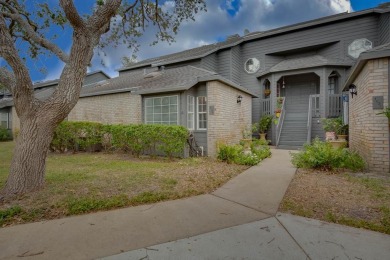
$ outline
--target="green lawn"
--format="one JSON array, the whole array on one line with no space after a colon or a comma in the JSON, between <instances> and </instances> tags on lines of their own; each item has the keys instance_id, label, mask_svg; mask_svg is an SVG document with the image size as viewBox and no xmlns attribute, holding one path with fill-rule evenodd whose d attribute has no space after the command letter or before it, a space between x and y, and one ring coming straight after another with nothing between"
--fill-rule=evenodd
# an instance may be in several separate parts
<instances>
[{"instance_id":1,"label":"green lawn","mask_svg":"<svg viewBox=\"0 0 390 260\"><path fill-rule=\"evenodd\" d=\"M206 158L198 158L178 159L171 161L165 158L152 159L148 158L136 159L127 154L83 153L77 154L50 154L47 161L46 185L44 190L19 197L10 201L0 204L0 226L50 219L96 211L143 204L186 197L210 192L249 167L224 163ZM1 142L0 148L0 186L4 185L8 174L14 142Z\"/></svg>"}]
</instances>

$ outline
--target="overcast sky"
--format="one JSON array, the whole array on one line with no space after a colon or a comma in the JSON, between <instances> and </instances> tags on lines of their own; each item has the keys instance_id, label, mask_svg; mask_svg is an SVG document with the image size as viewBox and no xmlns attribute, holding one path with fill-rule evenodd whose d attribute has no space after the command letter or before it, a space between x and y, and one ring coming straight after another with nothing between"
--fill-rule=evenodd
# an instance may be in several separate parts
<instances>
[{"instance_id":1,"label":"overcast sky","mask_svg":"<svg viewBox=\"0 0 390 260\"><path fill-rule=\"evenodd\" d=\"M235 34L243 35L245 28L251 32L268 30L274 28L348 11L350 12L374 7L381 3L389 0L338 0L206 0L207 4L207 12L201 13L196 15L195 22L189 22L183 23L178 34L175 36L176 42L170 45L166 43L160 43L154 47L149 45L154 39L154 34L148 30L145 34L139 41L141 45L140 50L137 54L137 59L140 60L163 55L224 40L227 36ZM103 70L113 77L117 75L116 70L121 67L121 58L124 56L130 56L131 52L125 47L111 48L106 50L106 55L101 56L95 55L89 71ZM58 61L51 58L42 58L30 65L31 75L34 81L41 80L47 80L59 78L63 65ZM69 52L70 40L61 42L61 47ZM47 70L47 74L42 74L37 70L44 65ZM163 4L168 5L172 4L172 1L168 0ZM102 58L105 65L100 64ZM51 0L53 3L58 1ZM82 2L75 1L81 4Z\"/></svg>"}]
</instances>

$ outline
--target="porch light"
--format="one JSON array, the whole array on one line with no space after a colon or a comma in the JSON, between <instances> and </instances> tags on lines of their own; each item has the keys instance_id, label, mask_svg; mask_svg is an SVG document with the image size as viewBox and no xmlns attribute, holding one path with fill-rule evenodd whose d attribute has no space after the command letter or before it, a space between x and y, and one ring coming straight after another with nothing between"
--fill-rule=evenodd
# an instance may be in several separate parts
<instances>
[{"instance_id":1,"label":"porch light","mask_svg":"<svg viewBox=\"0 0 390 260\"><path fill-rule=\"evenodd\" d=\"M284 90L285 86L284 75L283 77L282 87Z\"/></svg>"},{"instance_id":2,"label":"porch light","mask_svg":"<svg viewBox=\"0 0 390 260\"><path fill-rule=\"evenodd\" d=\"M349 91L351 95L352 99L354 95L357 95L356 85L352 84L349 86Z\"/></svg>"},{"instance_id":3,"label":"porch light","mask_svg":"<svg viewBox=\"0 0 390 260\"><path fill-rule=\"evenodd\" d=\"M237 103L241 103L242 101L242 97L240 94L237 98Z\"/></svg>"}]
</instances>

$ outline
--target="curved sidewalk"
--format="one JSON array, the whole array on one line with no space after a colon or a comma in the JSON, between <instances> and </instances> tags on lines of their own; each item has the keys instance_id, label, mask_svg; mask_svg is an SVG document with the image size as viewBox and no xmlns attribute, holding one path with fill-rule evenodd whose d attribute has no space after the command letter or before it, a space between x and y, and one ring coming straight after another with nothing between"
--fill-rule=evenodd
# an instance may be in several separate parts
<instances>
[{"instance_id":1,"label":"curved sidewalk","mask_svg":"<svg viewBox=\"0 0 390 260\"><path fill-rule=\"evenodd\" d=\"M272 157L265 160L259 165L252 167L211 194L203 195L184 199L72 217L5 228L0 229L0 259L18 259L26 257L30 259L94 259L104 257L111 259L275 259L320 259L324 256L331 256L323 259L331 259L336 254L342 258L346 255L372 259L388 256L390 248L390 236L368 231L354 229L284 214L276 214L279 204L295 172L295 168L291 165L289 152L284 150L272 150Z\"/></svg>"}]
</instances>

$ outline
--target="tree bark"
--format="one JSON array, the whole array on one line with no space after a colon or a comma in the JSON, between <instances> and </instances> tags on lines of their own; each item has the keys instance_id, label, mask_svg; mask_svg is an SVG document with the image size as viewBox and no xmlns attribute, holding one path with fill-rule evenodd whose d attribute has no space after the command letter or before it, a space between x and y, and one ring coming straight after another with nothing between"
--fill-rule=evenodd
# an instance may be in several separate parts
<instances>
[{"instance_id":1,"label":"tree bark","mask_svg":"<svg viewBox=\"0 0 390 260\"><path fill-rule=\"evenodd\" d=\"M53 137L53 124L45 120L36 116L31 116L21 121L20 132L16 140L16 145L14 149L14 155L12 161L9 175L3 191L4 196L9 197L17 194L21 194L37 190L43 188L45 177L46 159L51 141Z\"/></svg>"}]
</instances>

